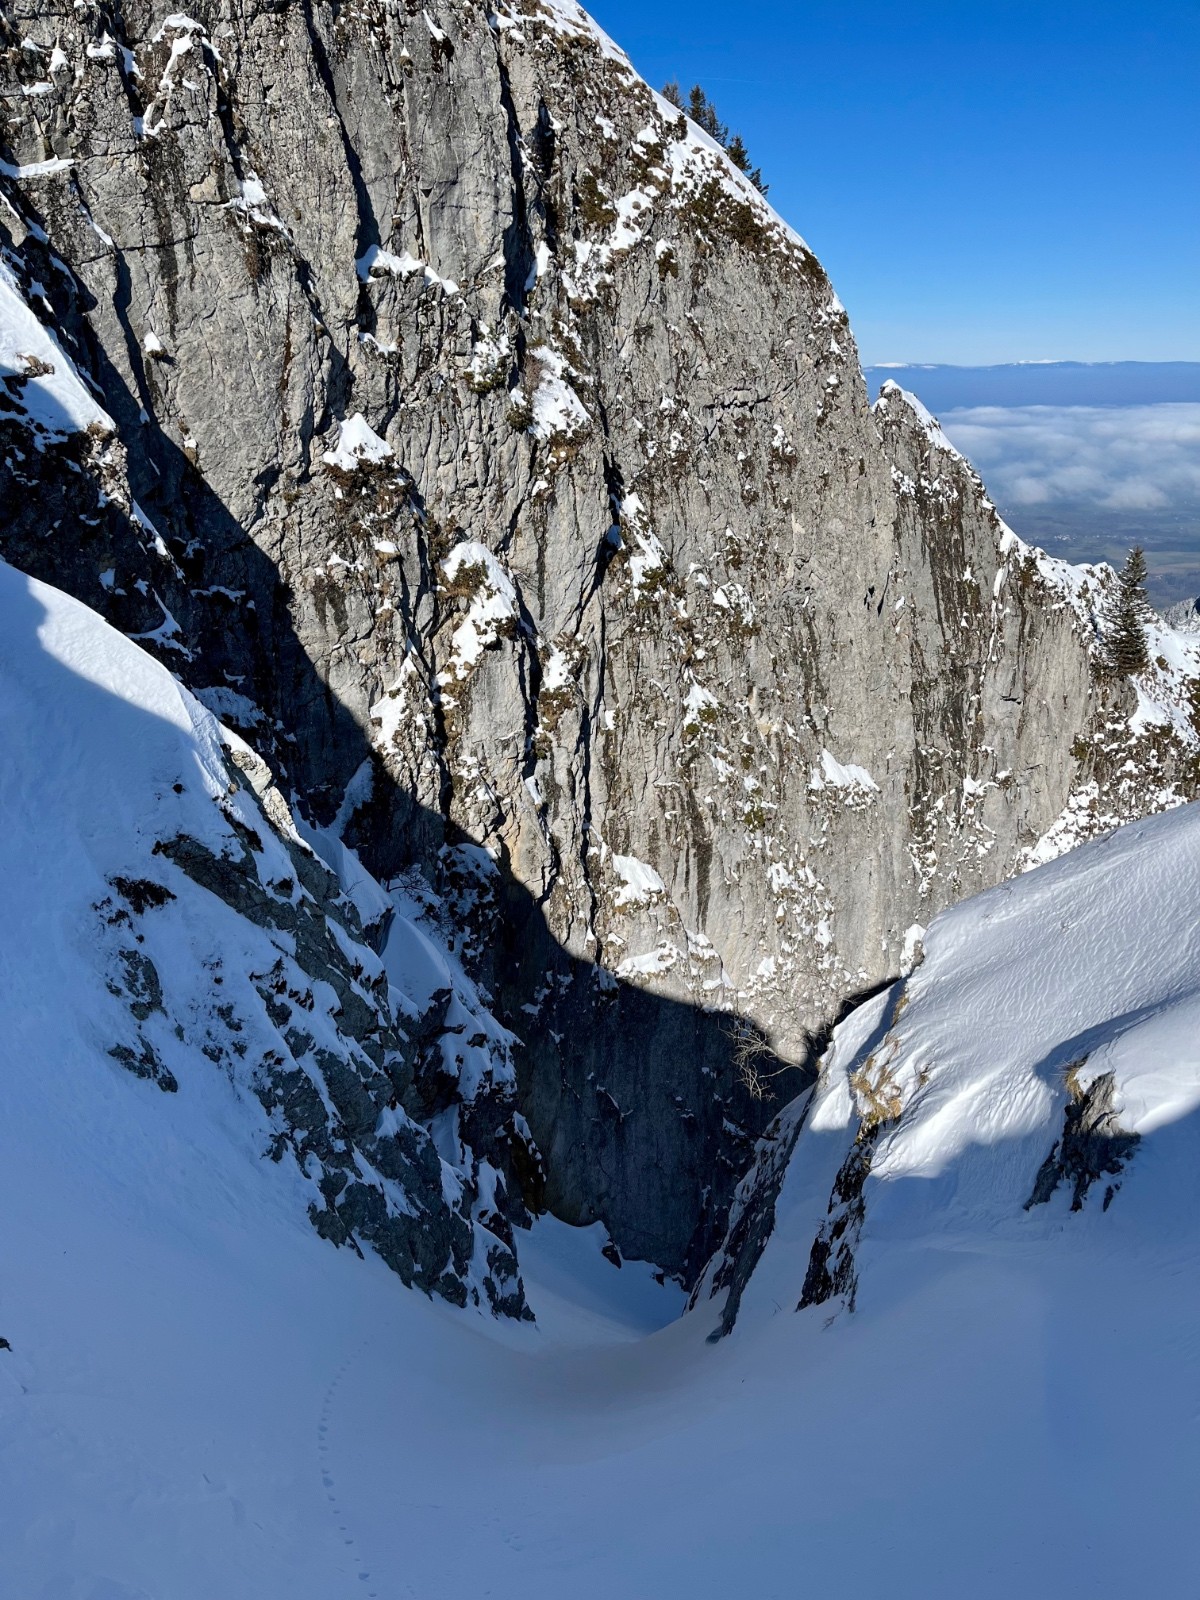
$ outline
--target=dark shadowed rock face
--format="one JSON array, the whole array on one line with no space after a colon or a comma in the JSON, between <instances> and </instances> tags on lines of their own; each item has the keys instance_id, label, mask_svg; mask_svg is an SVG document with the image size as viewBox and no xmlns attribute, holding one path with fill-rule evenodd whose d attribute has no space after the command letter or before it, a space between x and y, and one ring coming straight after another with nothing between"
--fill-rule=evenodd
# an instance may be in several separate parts
<instances>
[{"instance_id":1,"label":"dark shadowed rock face","mask_svg":"<svg viewBox=\"0 0 1200 1600\"><path fill-rule=\"evenodd\" d=\"M280 795L262 783L266 773L258 759L235 744L229 758L231 795L241 795L240 810L227 812L227 837L219 849L185 832L168 832L147 847L147 878L111 878L111 893L96 905L98 951L108 967L108 990L124 1001L137 1029L132 1042L119 1042L108 1053L131 1071L173 1092L179 1084L160 1059L164 1028L261 1103L268 1116L270 1159L293 1162L316 1192L308 1213L319 1234L340 1245L371 1246L405 1283L461 1304L482 1304L501 1314L528 1317L508 1216L495 1213L491 1183L467 1149L455 1164L445 1165L420 1116L421 1016L405 1028L393 1007L386 976L357 911L332 874L297 839ZM209 974L199 1004L178 980L181 931L189 929L193 962ZM203 944L213 901L219 902L227 944ZM519 1198L509 1210L523 1219Z\"/></svg>"},{"instance_id":2,"label":"dark shadowed rock face","mask_svg":"<svg viewBox=\"0 0 1200 1600\"><path fill-rule=\"evenodd\" d=\"M1069 1096L1064 1112L1062 1134L1041 1166L1025 1209L1048 1201L1061 1182L1072 1187L1071 1210L1081 1210L1089 1190L1102 1177L1118 1178L1140 1142L1140 1135L1123 1128L1114 1102L1115 1080L1112 1072L1097 1076L1086 1089L1080 1088L1074 1074L1086 1062L1086 1057L1074 1064L1067 1074ZM1120 1184L1107 1183L1102 1208L1107 1210Z\"/></svg>"},{"instance_id":3,"label":"dark shadowed rock face","mask_svg":"<svg viewBox=\"0 0 1200 1600\"><path fill-rule=\"evenodd\" d=\"M1052 828L1059 844L1180 794L1192 778L1176 734L1155 736L1153 786L1129 783L1122 686L1098 685L1090 666L1091 596L1004 532L971 469L897 389L870 410L846 316L816 259L702 136L654 96L570 0L517 4L200 4L186 17L136 1L123 7L26 2L5 10L4 240L15 282L94 386L113 428L31 436L18 381L0 406L6 556L74 592L154 648L268 759L301 812L338 828L380 878L416 865L444 901L452 940L514 1035L527 1143L499 1135L512 1121L474 1106L476 1135L513 1190L573 1221L604 1220L620 1248L693 1278L721 1232L734 1186L770 1113L741 1086L730 1041L740 1016L796 1063L846 995L898 970L914 929L944 904L1013 872ZM795 1070L773 1084L783 1100L805 1081Z\"/></svg>"}]
</instances>

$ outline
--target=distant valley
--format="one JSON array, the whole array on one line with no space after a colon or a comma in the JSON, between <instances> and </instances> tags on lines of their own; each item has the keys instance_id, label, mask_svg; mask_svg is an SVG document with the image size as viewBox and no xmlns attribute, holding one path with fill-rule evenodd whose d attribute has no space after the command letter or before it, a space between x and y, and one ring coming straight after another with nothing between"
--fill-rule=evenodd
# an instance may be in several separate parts
<instances>
[{"instance_id":1,"label":"distant valley","mask_svg":"<svg viewBox=\"0 0 1200 1600\"><path fill-rule=\"evenodd\" d=\"M1159 608L1200 593L1200 362L1027 362L975 367L932 364L881 365L864 368L872 394L889 378L918 395L985 477L1002 514L1021 536L1068 560L1121 560L1131 543L1143 544L1150 562L1150 595Z\"/></svg>"}]
</instances>

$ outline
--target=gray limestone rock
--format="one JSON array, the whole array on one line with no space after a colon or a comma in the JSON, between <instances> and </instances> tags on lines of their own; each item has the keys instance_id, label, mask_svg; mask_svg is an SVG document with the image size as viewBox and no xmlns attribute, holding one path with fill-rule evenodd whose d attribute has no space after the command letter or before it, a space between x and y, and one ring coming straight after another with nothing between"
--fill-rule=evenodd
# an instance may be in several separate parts
<instances>
[{"instance_id":1,"label":"gray limestone rock","mask_svg":"<svg viewBox=\"0 0 1200 1600\"><path fill-rule=\"evenodd\" d=\"M483 1096L469 1110L476 1147L527 1201L575 1222L603 1219L619 1249L693 1280L722 1233L732 1193L773 1111L741 1081L736 1041L752 1028L778 1053L777 1103L801 1088L813 1041L848 996L898 972L917 930L940 908L1019 869L1049 834L1055 847L1195 790L1195 750L1176 727L1142 735L1127 728L1128 689L1093 674L1090 596L1004 530L971 469L898 389L870 407L846 315L815 258L717 151L648 88L570 0L282 6L202 0L186 18L159 5L17 0L5 10L4 245L20 282L102 398L116 436L29 441L17 414L0 414L0 490L22 504L0 541L8 558L75 592L154 648L270 761L281 790L312 820L337 825L380 878L416 867L446 904L459 949L514 1036L523 1133ZM341 1202L361 1229L375 1206L350 1186ZM283 914L244 880L245 916ZM428 1113L447 1101L437 1068L424 1082Z\"/></svg>"},{"instance_id":2,"label":"gray limestone rock","mask_svg":"<svg viewBox=\"0 0 1200 1600\"><path fill-rule=\"evenodd\" d=\"M1189 633L1200 633L1200 598L1179 602L1167 608L1163 614L1163 619L1168 626L1180 632Z\"/></svg>"}]
</instances>

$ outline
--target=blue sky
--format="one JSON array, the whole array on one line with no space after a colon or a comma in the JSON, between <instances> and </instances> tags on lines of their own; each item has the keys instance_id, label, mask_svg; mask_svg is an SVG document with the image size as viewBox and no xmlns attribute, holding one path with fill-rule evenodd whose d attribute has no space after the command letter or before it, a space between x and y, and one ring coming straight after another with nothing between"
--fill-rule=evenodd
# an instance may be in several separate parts
<instances>
[{"instance_id":1,"label":"blue sky","mask_svg":"<svg viewBox=\"0 0 1200 1600\"><path fill-rule=\"evenodd\" d=\"M729 125L742 133L771 186L771 199L820 256L850 312L864 361L984 362L1029 359L1200 359L1200 0L1154 4L1136 0L809 0L734 4L695 0L590 0L588 8L656 88L671 77L703 83Z\"/></svg>"}]
</instances>

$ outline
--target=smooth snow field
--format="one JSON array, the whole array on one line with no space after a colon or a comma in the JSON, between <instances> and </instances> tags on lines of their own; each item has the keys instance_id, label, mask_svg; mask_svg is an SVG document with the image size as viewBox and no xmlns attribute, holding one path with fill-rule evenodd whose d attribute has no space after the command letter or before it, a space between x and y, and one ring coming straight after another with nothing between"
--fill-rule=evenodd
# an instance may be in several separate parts
<instances>
[{"instance_id":1,"label":"smooth snow field","mask_svg":"<svg viewBox=\"0 0 1200 1600\"><path fill-rule=\"evenodd\" d=\"M96 1018L113 1002L87 949L90 913L108 873L136 868L181 775L198 834L219 769L213 723L158 665L75 603L0 566L0 1217L0 1483L0 1598L12 1600L728 1600L728 1596L958 1600L1124 1600L1200 1593L1196 1515L1200 1489L1200 807L1137 824L952 911L932 924L896 1040L905 1110L868 1181L856 1311L834 1302L796 1312L811 1243L852 1136L846 1074L882 1021L887 996L855 1012L840 1031L779 1197L777 1225L729 1338L710 1345L719 1302L682 1315L682 1296L635 1262L616 1270L599 1254L604 1234L543 1220L517 1242L537 1326L503 1324L411 1293L377 1259L324 1243L308 1224L302 1174L264 1159L265 1113L198 1052L178 1062L179 1093L165 1094L108 1058ZM1063 1068L1082 1053L1116 1080L1120 1114L1143 1135L1107 1212L1098 1186L1075 1214L1067 1187L1028 1212L1022 1204L1062 1125Z\"/></svg>"}]
</instances>

